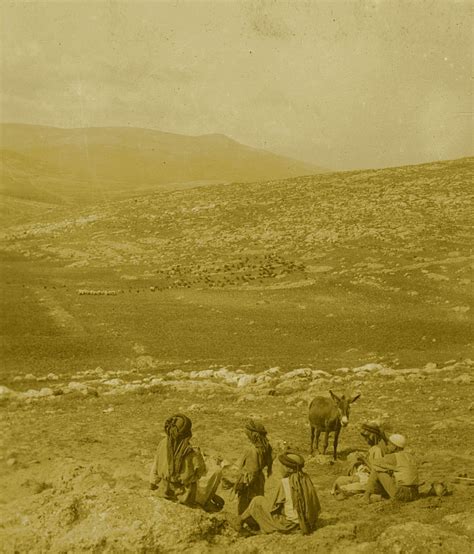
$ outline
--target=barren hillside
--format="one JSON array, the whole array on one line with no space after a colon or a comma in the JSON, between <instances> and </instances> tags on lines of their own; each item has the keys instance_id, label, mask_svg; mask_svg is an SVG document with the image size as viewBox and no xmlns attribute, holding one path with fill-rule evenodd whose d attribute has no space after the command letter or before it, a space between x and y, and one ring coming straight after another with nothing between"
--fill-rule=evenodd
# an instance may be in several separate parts
<instances>
[{"instance_id":1,"label":"barren hillside","mask_svg":"<svg viewBox=\"0 0 474 554\"><path fill-rule=\"evenodd\" d=\"M3 185L2 193L23 198L25 187L34 185L36 201L40 190L48 202L48 196L56 194L69 201L94 202L120 194L129 196L141 192L145 189L158 190L177 188L186 183L203 184L216 182L251 181L262 179L275 179L315 173L319 171L318 167L243 145L223 135L186 136L147 129L127 128L99 128L67 129L15 124L2 124L0 130L1 146L5 151L2 156L4 160L1 178Z\"/></svg>"},{"instance_id":2,"label":"barren hillside","mask_svg":"<svg viewBox=\"0 0 474 554\"><path fill-rule=\"evenodd\" d=\"M0 542L8 552L66 551L235 553L264 554L278 552L369 554L408 552L466 554L472 551L473 526L471 481L474 476L472 405L472 158L410 167L319 175L282 180L212 186L151 194L84 207L53 205L34 214L18 199L13 207L35 221L3 226L0 247L2 265L1 326L2 348L1 419ZM164 419L177 410L193 417L194 441L201 446L211 469L222 458L231 476L242 448L244 419L251 417L264 421L276 453L288 443L306 455L306 468L318 491L323 509L317 531L312 535L238 537L226 520L237 508L229 491L219 490L227 503L223 512L212 516L158 499L148 488L147 477ZM329 492L334 479L347 471L347 454L365 448L359 433L362 420L386 418L406 437L420 467L423 498L409 504L386 502L364 505L355 497L339 502ZM341 434L338 460L334 464L324 455L309 456L308 404L314 396L330 390L362 393L352 410L350 426ZM450 495L440 498L428 495L434 480L446 482ZM267 493L278 484L275 474L267 482Z\"/></svg>"},{"instance_id":3,"label":"barren hillside","mask_svg":"<svg viewBox=\"0 0 474 554\"><path fill-rule=\"evenodd\" d=\"M353 363L388 358L402 364L416 363L428 354L437 360L472 352L472 318L471 188L472 158L448 162L398 168L318 175L278 181L214 186L155 194L83 208L58 208L37 217L36 223L12 226L2 232L6 295L4 299L7 353L18 365L25 356L25 321L39 317L47 332L39 352L43 352L51 333L60 332L70 344L60 354L62 360L87 355L91 347L99 359L122 363L133 341L146 342L156 355L170 359L259 359L264 366L266 360L297 357L302 362L314 360L324 364ZM70 314L71 328L50 314L64 311ZM19 297L25 313L9 308ZM156 342L156 327L167 330ZM37 352L35 335L26 341ZM78 328L84 329L78 338L74 334ZM103 340L90 342L98 334Z\"/></svg>"}]
</instances>

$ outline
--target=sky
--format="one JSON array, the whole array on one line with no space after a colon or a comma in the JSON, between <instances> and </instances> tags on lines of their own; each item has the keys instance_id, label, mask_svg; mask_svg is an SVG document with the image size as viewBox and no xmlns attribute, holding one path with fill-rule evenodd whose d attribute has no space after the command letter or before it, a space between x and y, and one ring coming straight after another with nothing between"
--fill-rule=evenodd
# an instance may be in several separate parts
<instances>
[{"instance_id":1,"label":"sky","mask_svg":"<svg viewBox=\"0 0 474 554\"><path fill-rule=\"evenodd\" d=\"M470 2L446 1L284 1L140 2L91 1L31 2L1 0L1 120L63 127L114 126L142 127L189 135L221 133L250 146L265 149L336 170L403 165L472 155L472 24Z\"/></svg>"}]
</instances>

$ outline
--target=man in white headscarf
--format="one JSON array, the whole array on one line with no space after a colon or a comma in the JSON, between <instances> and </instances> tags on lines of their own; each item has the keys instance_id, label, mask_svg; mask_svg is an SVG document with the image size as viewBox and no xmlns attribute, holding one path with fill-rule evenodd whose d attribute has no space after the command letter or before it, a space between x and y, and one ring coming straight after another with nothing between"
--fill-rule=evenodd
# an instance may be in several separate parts
<instances>
[{"instance_id":1,"label":"man in white headscarf","mask_svg":"<svg viewBox=\"0 0 474 554\"><path fill-rule=\"evenodd\" d=\"M366 487L366 491L364 497L366 501L370 502L371 494L381 493L390 498L405 502L413 501L419 497L418 487L419 483L418 470L416 462L414 458L409 452L405 451L406 439L403 435L397 434L393 434L388 438L387 453L383 458L375 461L368 481Z\"/></svg>"}]
</instances>

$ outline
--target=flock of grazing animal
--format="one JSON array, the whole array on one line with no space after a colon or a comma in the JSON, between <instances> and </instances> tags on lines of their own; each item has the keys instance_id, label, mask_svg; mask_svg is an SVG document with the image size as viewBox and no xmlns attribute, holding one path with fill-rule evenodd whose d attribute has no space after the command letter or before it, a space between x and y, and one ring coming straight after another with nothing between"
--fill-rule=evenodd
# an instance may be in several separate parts
<instances>
[{"instance_id":1,"label":"flock of grazing animal","mask_svg":"<svg viewBox=\"0 0 474 554\"><path fill-rule=\"evenodd\" d=\"M276 254L269 254L262 256L257 256L253 258L246 257L209 264L186 265L176 264L165 269L156 271L157 278L161 279L162 286L166 288L190 288L195 286L209 288L231 286L237 286L268 279L279 278L300 273L305 269L304 264L291 260L287 260Z\"/></svg>"},{"instance_id":2,"label":"flock of grazing animal","mask_svg":"<svg viewBox=\"0 0 474 554\"><path fill-rule=\"evenodd\" d=\"M77 291L79 295L84 295L105 296L116 296L119 292L115 290L94 290L84 289L80 289Z\"/></svg>"}]
</instances>

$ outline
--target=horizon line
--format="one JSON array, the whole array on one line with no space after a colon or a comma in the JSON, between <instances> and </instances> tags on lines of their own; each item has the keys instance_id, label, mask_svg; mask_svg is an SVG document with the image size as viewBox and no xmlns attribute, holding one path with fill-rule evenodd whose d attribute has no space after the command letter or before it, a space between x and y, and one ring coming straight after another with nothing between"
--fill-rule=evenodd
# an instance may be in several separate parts
<instances>
[{"instance_id":1,"label":"horizon line","mask_svg":"<svg viewBox=\"0 0 474 554\"><path fill-rule=\"evenodd\" d=\"M391 165L380 167L370 167L343 169L330 169L318 165L317 163L299 159L286 154L278 154L273 151L253 146L240 142L232 137L223 133L206 133L198 135L191 135L161 130L156 128L127 125L93 126L75 127L77 126L65 127L57 125L17 122L12 121L0 121L0 126L7 125L11 125L31 127L40 127L52 129L77 131L89 129L132 129L182 137L196 138L209 137L223 137L241 146L298 162L303 164L312 165L323 173L341 173L348 172L378 170L407 167L454 161L473 158L474 152L469 155L454 158L440 159L435 159L400 165ZM2 142L0 137L0 150L11 150L7 148L3 148Z\"/></svg>"}]
</instances>

